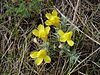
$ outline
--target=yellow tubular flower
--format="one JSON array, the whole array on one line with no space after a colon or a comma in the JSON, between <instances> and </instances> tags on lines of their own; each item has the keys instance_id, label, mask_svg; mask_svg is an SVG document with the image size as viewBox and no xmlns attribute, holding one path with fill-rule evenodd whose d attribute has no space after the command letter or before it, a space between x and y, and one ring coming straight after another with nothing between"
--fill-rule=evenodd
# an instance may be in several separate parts
<instances>
[{"instance_id":1,"label":"yellow tubular flower","mask_svg":"<svg viewBox=\"0 0 100 75\"><path fill-rule=\"evenodd\" d=\"M57 11L53 10L52 13L48 13L45 15L48 20L45 21L45 24L48 25L53 25L57 27L60 27L59 19L60 19L57 15Z\"/></svg>"},{"instance_id":2,"label":"yellow tubular flower","mask_svg":"<svg viewBox=\"0 0 100 75\"><path fill-rule=\"evenodd\" d=\"M36 58L35 63L38 65L40 65L44 59L45 63L50 63L51 62L51 58L47 55L47 50L42 49L38 52L31 52L30 55L31 58Z\"/></svg>"},{"instance_id":3,"label":"yellow tubular flower","mask_svg":"<svg viewBox=\"0 0 100 75\"><path fill-rule=\"evenodd\" d=\"M44 41L47 41L48 38L47 37L49 33L50 29L50 27L45 27L44 29L44 27L41 23L38 27L38 31L37 29L32 30L32 33L36 36L40 38Z\"/></svg>"},{"instance_id":4,"label":"yellow tubular flower","mask_svg":"<svg viewBox=\"0 0 100 75\"><path fill-rule=\"evenodd\" d=\"M60 41L62 42L66 42L67 40L67 43L71 46L75 45L73 44L75 43L71 40L72 34L74 32L68 32L64 33L62 30L58 30L58 34L60 35Z\"/></svg>"}]
</instances>

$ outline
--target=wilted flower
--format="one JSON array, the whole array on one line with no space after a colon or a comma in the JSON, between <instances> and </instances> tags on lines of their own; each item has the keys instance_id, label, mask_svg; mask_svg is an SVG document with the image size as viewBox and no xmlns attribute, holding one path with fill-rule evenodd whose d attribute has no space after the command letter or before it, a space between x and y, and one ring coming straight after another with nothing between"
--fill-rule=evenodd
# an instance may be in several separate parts
<instances>
[{"instance_id":1,"label":"wilted flower","mask_svg":"<svg viewBox=\"0 0 100 75\"><path fill-rule=\"evenodd\" d=\"M51 62L51 58L47 55L47 50L41 49L39 52L35 51L36 52L31 52L30 55L31 58L36 58L35 63L38 65L40 65L44 59L45 63L50 63Z\"/></svg>"},{"instance_id":2,"label":"wilted flower","mask_svg":"<svg viewBox=\"0 0 100 75\"><path fill-rule=\"evenodd\" d=\"M68 32L64 33L62 30L58 30L58 34L60 35L60 41L62 42L66 42L67 40L67 43L71 46L75 45L73 44L75 43L71 40L72 34L74 32Z\"/></svg>"}]
</instances>

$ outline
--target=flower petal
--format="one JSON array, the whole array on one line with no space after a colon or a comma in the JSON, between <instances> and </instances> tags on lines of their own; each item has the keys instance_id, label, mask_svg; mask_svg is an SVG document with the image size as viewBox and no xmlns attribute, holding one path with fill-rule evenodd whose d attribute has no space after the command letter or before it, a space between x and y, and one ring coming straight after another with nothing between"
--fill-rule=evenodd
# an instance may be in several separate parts
<instances>
[{"instance_id":1,"label":"flower petal","mask_svg":"<svg viewBox=\"0 0 100 75\"><path fill-rule=\"evenodd\" d=\"M65 33L61 30L58 30L58 34L61 36L65 35L63 34Z\"/></svg>"},{"instance_id":2,"label":"flower petal","mask_svg":"<svg viewBox=\"0 0 100 75\"><path fill-rule=\"evenodd\" d=\"M66 42L67 41L66 37L62 37L61 35L60 40L62 42Z\"/></svg>"},{"instance_id":3,"label":"flower petal","mask_svg":"<svg viewBox=\"0 0 100 75\"><path fill-rule=\"evenodd\" d=\"M39 36L39 31L37 29L33 29L35 30L32 30L32 32L35 36Z\"/></svg>"},{"instance_id":4,"label":"flower petal","mask_svg":"<svg viewBox=\"0 0 100 75\"><path fill-rule=\"evenodd\" d=\"M37 57L37 53L39 52L31 52L30 55L31 58L36 58Z\"/></svg>"},{"instance_id":5,"label":"flower petal","mask_svg":"<svg viewBox=\"0 0 100 75\"><path fill-rule=\"evenodd\" d=\"M46 27L45 29L46 35L48 35L50 30L50 27Z\"/></svg>"},{"instance_id":6,"label":"flower petal","mask_svg":"<svg viewBox=\"0 0 100 75\"><path fill-rule=\"evenodd\" d=\"M67 40L67 43L71 46L75 45L73 44L75 43L71 40Z\"/></svg>"},{"instance_id":7,"label":"flower petal","mask_svg":"<svg viewBox=\"0 0 100 75\"><path fill-rule=\"evenodd\" d=\"M51 62L51 58L48 56L47 55L44 59L45 63L50 63Z\"/></svg>"},{"instance_id":8,"label":"flower petal","mask_svg":"<svg viewBox=\"0 0 100 75\"><path fill-rule=\"evenodd\" d=\"M52 25L52 22L50 20L46 20L45 23L47 25Z\"/></svg>"},{"instance_id":9,"label":"flower petal","mask_svg":"<svg viewBox=\"0 0 100 75\"><path fill-rule=\"evenodd\" d=\"M38 29L39 31L44 30L44 26L41 24L39 24Z\"/></svg>"},{"instance_id":10,"label":"flower petal","mask_svg":"<svg viewBox=\"0 0 100 75\"><path fill-rule=\"evenodd\" d=\"M49 19L53 16L49 13L48 13L44 15L48 18L46 19Z\"/></svg>"},{"instance_id":11,"label":"flower petal","mask_svg":"<svg viewBox=\"0 0 100 75\"><path fill-rule=\"evenodd\" d=\"M71 40L72 34L72 32L67 32L63 35L65 35L67 40Z\"/></svg>"},{"instance_id":12,"label":"flower petal","mask_svg":"<svg viewBox=\"0 0 100 75\"><path fill-rule=\"evenodd\" d=\"M55 10L53 10L52 13L53 16L57 16L57 11Z\"/></svg>"},{"instance_id":13,"label":"flower petal","mask_svg":"<svg viewBox=\"0 0 100 75\"><path fill-rule=\"evenodd\" d=\"M70 39L72 37L72 33L74 32L69 31L71 32L68 32Z\"/></svg>"},{"instance_id":14,"label":"flower petal","mask_svg":"<svg viewBox=\"0 0 100 75\"><path fill-rule=\"evenodd\" d=\"M42 63L43 59L44 58L37 58L35 61L36 64L39 65Z\"/></svg>"}]
</instances>

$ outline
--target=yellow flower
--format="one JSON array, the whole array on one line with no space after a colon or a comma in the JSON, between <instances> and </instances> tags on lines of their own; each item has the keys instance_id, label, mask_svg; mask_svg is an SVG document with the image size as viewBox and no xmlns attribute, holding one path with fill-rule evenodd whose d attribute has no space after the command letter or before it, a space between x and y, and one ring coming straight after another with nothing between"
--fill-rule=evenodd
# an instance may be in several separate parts
<instances>
[{"instance_id":1,"label":"yellow flower","mask_svg":"<svg viewBox=\"0 0 100 75\"><path fill-rule=\"evenodd\" d=\"M47 52L47 50L42 49L38 52L34 51L36 52L31 52L30 55L31 58L36 58L35 63L38 65L40 65L44 59L45 63L50 63L51 62L51 58L46 54Z\"/></svg>"},{"instance_id":2,"label":"yellow flower","mask_svg":"<svg viewBox=\"0 0 100 75\"><path fill-rule=\"evenodd\" d=\"M59 19L61 19L56 15L58 14L57 11L53 10L52 13L48 13L45 15L48 20L45 21L45 24L48 25L53 25L57 27L60 27Z\"/></svg>"},{"instance_id":3,"label":"yellow flower","mask_svg":"<svg viewBox=\"0 0 100 75\"><path fill-rule=\"evenodd\" d=\"M44 26L40 24L38 27L38 31L37 29L32 30L32 33L36 36L42 39L43 41L47 41L48 38L47 37L48 33L49 35L50 27L45 27L44 29Z\"/></svg>"},{"instance_id":4,"label":"yellow flower","mask_svg":"<svg viewBox=\"0 0 100 75\"><path fill-rule=\"evenodd\" d=\"M74 32L68 32L64 33L62 30L58 30L58 34L60 35L60 41L62 42L66 42L67 40L67 43L71 46L75 45L73 44L75 43L71 40L72 34Z\"/></svg>"}]
</instances>

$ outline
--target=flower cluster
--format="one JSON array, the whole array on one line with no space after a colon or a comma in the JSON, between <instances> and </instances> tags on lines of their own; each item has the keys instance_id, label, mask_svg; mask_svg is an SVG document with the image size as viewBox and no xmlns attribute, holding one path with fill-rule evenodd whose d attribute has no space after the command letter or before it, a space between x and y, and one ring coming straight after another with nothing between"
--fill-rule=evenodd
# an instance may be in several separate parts
<instances>
[{"instance_id":1,"label":"flower cluster","mask_svg":"<svg viewBox=\"0 0 100 75\"><path fill-rule=\"evenodd\" d=\"M50 27L48 26L52 25L55 26L59 28L61 27L60 24L60 17L58 17L58 15L57 11L53 10L52 13L49 13L45 14L45 15L47 19L45 22L45 23L47 26L48 27L43 27L45 26L41 24L37 27L39 28L37 29L32 30L32 34L33 34L37 37L41 38L42 40L46 42L47 40L48 42L48 35L50 31ZM47 55L47 50L43 49L41 49L41 50L37 52L38 51L31 52L30 55L31 58L36 58L35 63L38 65L40 65L44 59L45 63L50 63L51 62L51 58ZM60 42L64 42L68 41L66 42L70 45L68 46L73 46L74 44L74 43L71 39L73 31L72 33L72 31L64 33L60 28L58 31L59 36L59 40Z\"/></svg>"}]
</instances>

